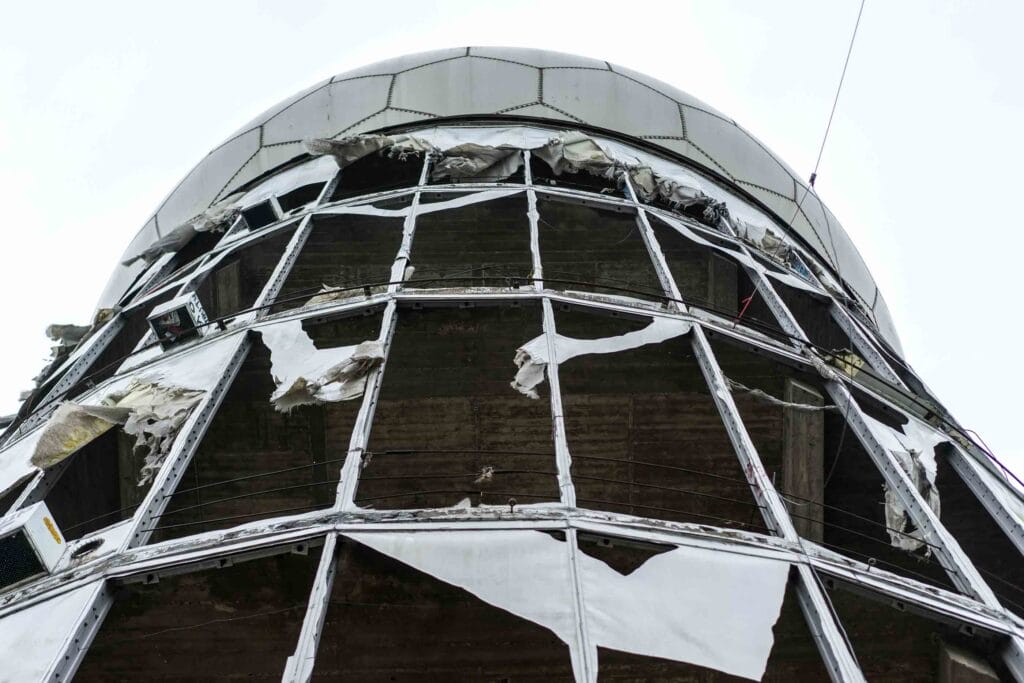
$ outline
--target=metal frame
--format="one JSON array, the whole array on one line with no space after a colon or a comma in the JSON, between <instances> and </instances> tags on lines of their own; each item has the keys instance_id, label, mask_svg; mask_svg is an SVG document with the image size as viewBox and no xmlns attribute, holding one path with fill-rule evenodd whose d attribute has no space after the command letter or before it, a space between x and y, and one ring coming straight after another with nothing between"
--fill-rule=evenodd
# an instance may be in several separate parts
<instances>
[{"instance_id":1,"label":"metal frame","mask_svg":"<svg viewBox=\"0 0 1024 683\"><path fill-rule=\"evenodd\" d=\"M597 675L583 620L581 585L576 574L577 529L678 544L703 543L731 553L740 551L784 559L795 566L800 607L834 681L863 681L863 675L829 603L819 572L897 604L901 601L932 613L1010 637L1004 660L1018 678L1024 681L1024 621L1005 611L964 552L913 487L907 475L878 440L846 384L861 384L830 369L810 348L807 338L764 272L744 266L779 323L796 340L787 345L743 329L716 315L686 307L647 216L667 212L643 205L627 179L628 199L567 188L533 186L529 149L523 153L525 186L494 183L426 185L431 159L426 154L417 186L327 202L341 173L326 184L316 202L285 218L275 198L270 198L279 221L253 233L222 242L207 255L196 271L181 278L179 291L192 291L211 271L202 266L299 223L244 328L223 334L239 336L219 379L186 422L158 476L132 520L131 531L111 557L64 570L76 577L53 576L0 599L0 616L91 581L97 584L93 598L54 664L48 680L63 681L73 675L112 602L109 582L150 570L185 568L238 552L267 553L297 539L326 538L299 639L286 667L285 681L308 681L311 673L336 569L337 534L347 529L416 529L523 528L565 530L575 590L572 600L577 614L579 673L588 681ZM360 509L353 501L402 301L540 300L550 360L547 368L561 507L518 511L516 520L501 519L486 511L410 516ZM669 316L692 321L692 348L766 523L777 537L732 532L718 536L701 525L670 523L647 524L642 518L577 509L554 344L556 332L553 304L557 302L646 316ZM385 358L369 377L340 476L334 507L287 518L255 522L227 543L217 531L146 547L151 533L250 348L249 329L273 321L326 315L386 303L381 326ZM705 327L788 361L814 367L827 376L826 387L831 398L847 414L848 424L928 541L937 546L939 559L964 597L841 557L800 538L750 439L707 337ZM402 283L412 248L421 193L457 193L519 187L525 190L534 276L533 292L461 293L404 290ZM667 309L644 301L634 306L545 289L539 242L537 193L568 201L632 211L668 302ZM308 238L317 212L412 194L412 202L405 214L402 245L394 261L388 293L357 302L339 303L271 316L262 307L274 301ZM1024 551L1024 529L1001 504L976 469L985 466L955 444L951 464L1018 549ZM830 314L885 381L905 392L906 387L855 319L814 279L814 283L831 301ZM123 324L123 312L107 324L44 397L44 403L78 380ZM45 495L39 474L19 499ZM755 258L747 246L733 235L721 235L749 258ZM156 292L134 300L132 308L144 305ZM40 422L47 412L41 409L30 418Z\"/></svg>"}]
</instances>

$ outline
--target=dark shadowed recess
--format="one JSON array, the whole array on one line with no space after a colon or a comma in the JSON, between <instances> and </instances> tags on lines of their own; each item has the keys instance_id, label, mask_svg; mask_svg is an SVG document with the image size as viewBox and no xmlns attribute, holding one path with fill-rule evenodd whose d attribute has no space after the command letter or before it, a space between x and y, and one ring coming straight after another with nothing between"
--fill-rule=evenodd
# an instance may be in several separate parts
<instances>
[{"instance_id":1,"label":"dark shadowed recess","mask_svg":"<svg viewBox=\"0 0 1024 683\"><path fill-rule=\"evenodd\" d=\"M830 588L828 594L847 635L867 681L886 683L923 683L935 681L968 681L982 683L1013 680L1003 665L998 653L1006 644L1003 638L981 633L965 633L954 624L941 623L908 611L902 604L890 605L869 596ZM992 675L980 675L978 670L989 670Z\"/></svg>"},{"instance_id":2,"label":"dark shadowed recess","mask_svg":"<svg viewBox=\"0 0 1024 683\"><path fill-rule=\"evenodd\" d=\"M819 377L802 366L789 365L755 352L754 348L723 336L713 336L713 349L724 375L747 389L734 388L732 393L743 422L767 471L786 502L795 527L803 537L886 570L952 590L956 590L934 557L893 547L886 525L883 478L852 429L845 425L845 415L836 410L812 411L784 408L746 389L762 392L772 398L809 406L833 405ZM864 395L858 397L861 407L876 419L898 426L898 417Z\"/></svg>"},{"instance_id":3,"label":"dark shadowed recess","mask_svg":"<svg viewBox=\"0 0 1024 683\"><path fill-rule=\"evenodd\" d=\"M581 355L560 365L559 370L569 448L572 455L572 475L579 506L654 518L764 531L763 518L750 490L709 390L692 353L689 334L617 353ZM590 309L562 306L555 311L558 334L579 339L614 337L641 329L651 322L646 318L614 318Z\"/></svg>"},{"instance_id":4,"label":"dark shadowed recess","mask_svg":"<svg viewBox=\"0 0 1024 683\"><path fill-rule=\"evenodd\" d=\"M161 516L154 541L221 529L273 516L293 514L333 506L339 476L361 401L355 400L299 406L286 413L276 410L269 398L276 388L272 376L269 350L256 336L249 353L171 499L165 513ZM382 315L374 312L309 324L305 329L318 349L353 345L379 336Z\"/></svg>"},{"instance_id":5,"label":"dark shadowed recess","mask_svg":"<svg viewBox=\"0 0 1024 683\"><path fill-rule=\"evenodd\" d=\"M352 288L330 295L340 301L347 299L357 300L367 294L386 290L381 283L387 283L402 239L403 219L399 217L388 217L349 215L321 215L314 217L310 234L276 298L277 303L271 309L274 313L303 306L323 288Z\"/></svg>"},{"instance_id":6,"label":"dark shadowed recess","mask_svg":"<svg viewBox=\"0 0 1024 683\"><path fill-rule=\"evenodd\" d=\"M321 551L318 547L305 554L284 554L243 562L222 568L162 578L151 584L134 583L118 588L113 606L73 680L78 681L185 681L244 680L280 681L288 656L294 651Z\"/></svg>"},{"instance_id":7,"label":"dark shadowed recess","mask_svg":"<svg viewBox=\"0 0 1024 683\"><path fill-rule=\"evenodd\" d=\"M937 446L937 472L936 485L941 497L941 520L946 529L951 532L1006 608L1024 618L1024 562L1019 552L949 463L953 447L947 443Z\"/></svg>"},{"instance_id":8,"label":"dark shadowed recess","mask_svg":"<svg viewBox=\"0 0 1024 683\"><path fill-rule=\"evenodd\" d=\"M540 252L546 287L559 290L571 290L623 295L637 298L661 301L663 291L638 226L636 212L632 209L599 208L579 203L541 197L538 202Z\"/></svg>"},{"instance_id":9,"label":"dark shadowed recess","mask_svg":"<svg viewBox=\"0 0 1024 683\"><path fill-rule=\"evenodd\" d=\"M209 320L227 317L253 306L280 260L295 231L293 227L245 245L224 258L202 281L196 291L205 312Z\"/></svg>"},{"instance_id":10,"label":"dark shadowed recess","mask_svg":"<svg viewBox=\"0 0 1024 683\"><path fill-rule=\"evenodd\" d=\"M518 347L542 333L541 310L536 303L497 306L400 308L370 438L369 447L356 496L358 505L380 509L492 504L505 505L512 499L519 504L559 500L548 395L530 399L510 387L517 368L513 361Z\"/></svg>"},{"instance_id":11,"label":"dark shadowed recess","mask_svg":"<svg viewBox=\"0 0 1024 683\"><path fill-rule=\"evenodd\" d=\"M569 648L548 629L485 602L466 591L446 583L355 542L346 540L339 546L337 572L322 633L313 676L314 680L350 680L368 683L427 681L573 681Z\"/></svg>"},{"instance_id":12,"label":"dark shadowed recess","mask_svg":"<svg viewBox=\"0 0 1024 683\"><path fill-rule=\"evenodd\" d=\"M385 153L379 152L363 157L342 169L339 180L329 200L336 201L361 195L417 185L424 161L421 155L409 155L403 159L396 156L389 156Z\"/></svg>"}]
</instances>

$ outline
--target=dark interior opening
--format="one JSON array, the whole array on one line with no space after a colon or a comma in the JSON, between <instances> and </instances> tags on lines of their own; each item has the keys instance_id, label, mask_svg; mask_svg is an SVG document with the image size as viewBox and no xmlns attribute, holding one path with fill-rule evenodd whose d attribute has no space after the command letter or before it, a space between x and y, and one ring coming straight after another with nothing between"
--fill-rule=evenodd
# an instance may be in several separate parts
<instances>
[{"instance_id":1,"label":"dark interior opening","mask_svg":"<svg viewBox=\"0 0 1024 683\"><path fill-rule=\"evenodd\" d=\"M120 427L115 426L48 470L44 476L43 486L49 489L44 500L66 540L71 541L98 530L130 518L150 488L152 482L139 486L140 473L148 450L135 448L135 437L125 434ZM55 480L50 488L47 479Z\"/></svg>"},{"instance_id":2,"label":"dark interior opening","mask_svg":"<svg viewBox=\"0 0 1024 683\"><path fill-rule=\"evenodd\" d=\"M539 220L539 238L545 286L554 289L608 293L658 301L663 300L663 291L638 226L636 213L632 209L622 212L607 208L597 208L576 203L540 198L538 202Z\"/></svg>"},{"instance_id":3,"label":"dark interior opening","mask_svg":"<svg viewBox=\"0 0 1024 683\"><path fill-rule=\"evenodd\" d=\"M541 186L554 186L612 195L629 199L628 191L615 180L591 174L582 170L578 172L564 171L559 175L555 175L550 165L535 155L531 155L530 162L530 167L533 184Z\"/></svg>"},{"instance_id":4,"label":"dark interior opening","mask_svg":"<svg viewBox=\"0 0 1024 683\"><path fill-rule=\"evenodd\" d=\"M255 231L260 229L277 221L277 215L269 199L244 209L241 213L251 231Z\"/></svg>"},{"instance_id":5,"label":"dark interior opening","mask_svg":"<svg viewBox=\"0 0 1024 683\"><path fill-rule=\"evenodd\" d=\"M524 193L449 210L424 214L417 217L411 259L415 272L407 284L411 287L441 288L454 287L509 287L527 285L532 272L532 260L526 198Z\"/></svg>"},{"instance_id":6,"label":"dark interior opening","mask_svg":"<svg viewBox=\"0 0 1024 683\"><path fill-rule=\"evenodd\" d=\"M278 202L282 211L286 214L306 206L316 201L319 197L324 188L325 183L321 182L312 184L305 185L292 190L278 197Z\"/></svg>"},{"instance_id":7,"label":"dark interior opening","mask_svg":"<svg viewBox=\"0 0 1024 683\"><path fill-rule=\"evenodd\" d=\"M765 531L761 510L755 502L716 407L692 352L689 334L618 353L581 355L558 366L569 447L572 457L572 474L578 506L660 519ZM573 308L557 309L555 314L557 334L581 340L616 336L647 327L648 321L610 317Z\"/></svg>"},{"instance_id":8,"label":"dark interior opening","mask_svg":"<svg viewBox=\"0 0 1024 683\"><path fill-rule=\"evenodd\" d=\"M547 628L486 603L465 590L439 580L355 542L346 541L339 546L337 571L322 633L313 674L314 680L350 679L370 683L426 681L573 681L573 676L568 647Z\"/></svg>"},{"instance_id":9,"label":"dark interior opening","mask_svg":"<svg viewBox=\"0 0 1024 683\"><path fill-rule=\"evenodd\" d=\"M540 399L530 399L509 386L517 371L513 360L517 348L542 333L540 306L526 303L514 306L400 308L370 438L369 449L356 494L356 502L365 508L398 509L490 504L506 506L511 498L521 504L559 500L550 408L545 385Z\"/></svg>"},{"instance_id":10,"label":"dark interior opening","mask_svg":"<svg viewBox=\"0 0 1024 683\"><path fill-rule=\"evenodd\" d=\"M403 219L350 215L322 215L313 218L313 225L308 238L289 273L272 309L274 313L303 306L323 288L352 288L330 295L341 299L364 296L364 284L372 292L384 290L402 241Z\"/></svg>"},{"instance_id":11,"label":"dark interior opening","mask_svg":"<svg viewBox=\"0 0 1024 683\"><path fill-rule=\"evenodd\" d=\"M449 184L490 183L521 183L525 182L524 165L521 163L514 173L504 177L491 173L483 173L468 177L460 177L446 176L442 178L433 178L432 174L428 174L428 184L438 185ZM519 152L520 160L523 153Z\"/></svg>"},{"instance_id":12,"label":"dark interior opening","mask_svg":"<svg viewBox=\"0 0 1024 683\"><path fill-rule=\"evenodd\" d=\"M418 185L423 163L423 157L418 155L389 156L384 152L378 152L359 159L341 170L339 181L329 201L337 201L351 197L405 187L412 187Z\"/></svg>"},{"instance_id":13,"label":"dark interior opening","mask_svg":"<svg viewBox=\"0 0 1024 683\"><path fill-rule=\"evenodd\" d=\"M295 650L320 554L320 547L304 555L288 553L242 562L217 569L162 578L155 584L134 583L117 588L112 607L75 676L75 681L144 681L281 680L287 658Z\"/></svg>"},{"instance_id":14,"label":"dark interior opening","mask_svg":"<svg viewBox=\"0 0 1024 683\"><path fill-rule=\"evenodd\" d=\"M224 258L211 273L204 278L196 291L208 319L212 320L226 317L253 306L276 267L295 231L295 227L278 232L266 238L245 245Z\"/></svg>"},{"instance_id":15,"label":"dark interior opening","mask_svg":"<svg viewBox=\"0 0 1024 683\"><path fill-rule=\"evenodd\" d=\"M952 534L1006 608L1024 618L1024 561L1016 547L999 527L949 462L953 447L946 442L936 448L937 474L936 483L941 499L941 522Z\"/></svg>"}]
</instances>

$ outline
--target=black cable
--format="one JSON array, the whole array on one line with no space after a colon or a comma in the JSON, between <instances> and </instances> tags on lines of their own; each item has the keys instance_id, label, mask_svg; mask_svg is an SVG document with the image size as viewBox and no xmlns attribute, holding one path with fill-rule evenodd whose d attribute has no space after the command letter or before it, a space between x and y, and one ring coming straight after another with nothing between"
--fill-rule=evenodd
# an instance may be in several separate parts
<instances>
[{"instance_id":1,"label":"black cable","mask_svg":"<svg viewBox=\"0 0 1024 683\"><path fill-rule=\"evenodd\" d=\"M826 142L829 134L849 63L865 3L865 0L861 0L860 6L841 74L826 127L819 150L815 165L808 184L793 216L789 222L791 227L802 206L804 200L815 182ZM833 252L837 253L833 245ZM837 271L839 266L837 262Z\"/></svg>"},{"instance_id":2,"label":"black cable","mask_svg":"<svg viewBox=\"0 0 1024 683\"><path fill-rule=\"evenodd\" d=\"M700 513L677 509L651 506L625 502L619 502L596 499L577 498L577 502L587 503L620 507L636 508L678 514L695 517L705 518L727 523L727 524L735 527L744 528L761 529L765 534L769 533L767 527L722 517ZM603 511L598 508L598 512Z\"/></svg>"},{"instance_id":3,"label":"black cable","mask_svg":"<svg viewBox=\"0 0 1024 683\"><path fill-rule=\"evenodd\" d=\"M765 509L765 507L755 502L742 500L686 489L676 488L638 482L573 474L572 478L574 482L577 479L640 487L701 497L752 507L758 509Z\"/></svg>"}]
</instances>

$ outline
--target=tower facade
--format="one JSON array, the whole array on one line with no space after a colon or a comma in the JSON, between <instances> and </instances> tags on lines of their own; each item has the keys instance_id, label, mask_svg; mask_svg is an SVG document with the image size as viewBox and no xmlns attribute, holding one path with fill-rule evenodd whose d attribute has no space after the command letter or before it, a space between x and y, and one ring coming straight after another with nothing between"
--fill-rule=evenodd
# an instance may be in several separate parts
<instances>
[{"instance_id":1,"label":"tower facade","mask_svg":"<svg viewBox=\"0 0 1024 683\"><path fill-rule=\"evenodd\" d=\"M727 116L669 85L606 62L557 53L513 48L459 48L401 57L336 76L270 109L208 154L167 197L122 255L87 330L53 330L59 346L0 444L0 681L260 679L394 681L1000 680L1024 678L1024 503L1007 474L961 427L906 363L883 297L840 223L793 171Z\"/></svg>"}]
</instances>

